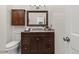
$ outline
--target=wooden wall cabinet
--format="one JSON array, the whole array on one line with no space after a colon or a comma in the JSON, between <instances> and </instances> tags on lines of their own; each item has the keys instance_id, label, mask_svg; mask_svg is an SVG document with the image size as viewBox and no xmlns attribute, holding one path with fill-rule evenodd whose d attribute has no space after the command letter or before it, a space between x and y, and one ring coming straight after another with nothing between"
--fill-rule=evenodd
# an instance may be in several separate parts
<instances>
[{"instance_id":1,"label":"wooden wall cabinet","mask_svg":"<svg viewBox=\"0 0 79 59\"><path fill-rule=\"evenodd\" d=\"M25 24L25 10L23 9L12 9L11 12L11 20L12 18L11 24L14 26L24 26Z\"/></svg>"},{"instance_id":2,"label":"wooden wall cabinet","mask_svg":"<svg viewBox=\"0 0 79 59\"><path fill-rule=\"evenodd\" d=\"M21 35L21 53L24 54L54 54L54 32L22 32Z\"/></svg>"}]
</instances>

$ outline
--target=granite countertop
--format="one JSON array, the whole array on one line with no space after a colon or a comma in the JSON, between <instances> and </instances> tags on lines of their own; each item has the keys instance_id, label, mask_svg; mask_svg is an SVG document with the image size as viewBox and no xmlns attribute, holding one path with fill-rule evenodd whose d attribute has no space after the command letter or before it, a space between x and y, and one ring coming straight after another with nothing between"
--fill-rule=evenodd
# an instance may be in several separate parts
<instances>
[{"instance_id":1,"label":"granite countertop","mask_svg":"<svg viewBox=\"0 0 79 59\"><path fill-rule=\"evenodd\" d=\"M54 32L54 29L50 30L36 30L24 31L25 32Z\"/></svg>"}]
</instances>

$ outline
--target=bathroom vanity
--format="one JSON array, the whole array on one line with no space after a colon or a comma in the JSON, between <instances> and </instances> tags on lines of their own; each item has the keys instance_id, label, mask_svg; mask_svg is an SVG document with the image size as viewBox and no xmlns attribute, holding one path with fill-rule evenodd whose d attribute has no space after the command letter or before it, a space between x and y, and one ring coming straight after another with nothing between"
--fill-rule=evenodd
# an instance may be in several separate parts
<instances>
[{"instance_id":1,"label":"bathroom vanity","mask_svg":"<svg viewBox=\"0 0 79 59\"><path fill-rule=\"evenodd\" d=\"M54 31L32 31L28 32L21 32L21 53L24 54L54 54L55 50L54 47L55 49L54 44Z\"/></svg>"}]
</instances>

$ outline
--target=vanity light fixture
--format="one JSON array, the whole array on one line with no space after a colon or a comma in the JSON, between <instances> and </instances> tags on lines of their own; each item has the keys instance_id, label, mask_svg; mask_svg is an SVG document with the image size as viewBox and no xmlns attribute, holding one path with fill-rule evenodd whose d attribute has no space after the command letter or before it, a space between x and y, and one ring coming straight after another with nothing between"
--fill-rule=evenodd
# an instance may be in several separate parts
<instances>
[{"instance_id":1,"label":"vanity light fixture","mask_svg":"<svg viewBox=\"0 0 79 59\"><path fill-rule=\"evenodd\" d=\"M45 8L47 7L44 5L30 5L28 6L32 7L36 9Z\"/></svg>"}]
</instances>

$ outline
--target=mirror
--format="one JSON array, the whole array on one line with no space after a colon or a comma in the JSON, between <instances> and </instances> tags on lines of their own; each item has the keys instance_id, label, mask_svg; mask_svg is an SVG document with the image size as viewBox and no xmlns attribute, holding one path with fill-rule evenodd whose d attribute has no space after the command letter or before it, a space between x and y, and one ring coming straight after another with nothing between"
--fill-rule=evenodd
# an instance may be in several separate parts
<instances>
[{"instance_id":1,"label":"mirror","mask_svg":"<svg viewBox=\"0 0 79 59\"><path fill-rule=\"evenodd\" d=\"M48 11L27 11L27 26L48 26Z\"/></svg>"}]
</instances>

